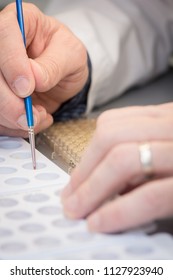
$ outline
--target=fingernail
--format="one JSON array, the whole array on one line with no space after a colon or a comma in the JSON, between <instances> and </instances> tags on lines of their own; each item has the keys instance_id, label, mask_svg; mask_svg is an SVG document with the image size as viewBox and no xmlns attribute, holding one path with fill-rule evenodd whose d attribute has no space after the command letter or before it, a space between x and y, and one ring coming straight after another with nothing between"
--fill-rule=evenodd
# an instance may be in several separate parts
<instances>
[{"instance_id":1,"label":"fingernail","mask_svg":"<svg viewBox=\"0 0 173 280\"><path fill-rule=\"evenodd\" d=\"M23 129L28 129L28 125L26 115L24 114L25 115L21 115L17 121L17 124ZM37 121L36 117L34 115L34 123L36 126Z\"/></svg>"},{"instance_id":2,"label":"fingernail","mask_svg":"<svg viewBox=\"0 0 173 280\"><path fill-rule=\"evenodd\" d=\"M24 129L27 129L28 127L26 115L21 115L18 120L17 122L19 126L20 126Z\"/></svg>"},{"instance_id":3,"label":"fingernail","mask_svg":"<svg viewBox=\"0 0 173 280\"><path fill-rule=\"evenodd\" d=\"M17 93L20 97L24 97L30 94L31 92L31 86L30 82L27 78L23 77L20 77L16 79L13 85L16 95Z\"/></svg>"}]
</instances>

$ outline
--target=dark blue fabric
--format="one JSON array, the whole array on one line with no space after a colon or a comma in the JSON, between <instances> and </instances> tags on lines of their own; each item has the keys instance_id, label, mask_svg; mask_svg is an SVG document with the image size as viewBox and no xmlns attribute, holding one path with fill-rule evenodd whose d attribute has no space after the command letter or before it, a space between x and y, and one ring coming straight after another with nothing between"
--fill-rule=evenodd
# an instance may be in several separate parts
<instances>
[{"instance_id":1,"label":"dark blue fabric","mask_svg":"<svg viewBox=\"0 0 173 280\"><path fill-rule=\"evenodd\" d=\"M77 94L72 98L62 104L58 110L53 114L53 118L55 122L60 121L66 121L72 119L76 119L82 116L84 113L86 109L87 100L87 96L90 88L92 77L92 66L91 61L89 55L88 56L88 66L89 72L88 79L83 89Z\"/></svg>"}]
</instances>

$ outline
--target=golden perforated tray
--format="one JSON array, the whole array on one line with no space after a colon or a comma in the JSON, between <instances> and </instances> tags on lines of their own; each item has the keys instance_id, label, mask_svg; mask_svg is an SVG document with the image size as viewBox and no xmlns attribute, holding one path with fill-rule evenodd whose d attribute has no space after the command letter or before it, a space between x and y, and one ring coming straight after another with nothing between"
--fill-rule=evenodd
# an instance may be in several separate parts
<instances>
[{"instance_id":1,"label":"golden perforated tray","mask_svg":"<svg viewBox=\"0 0 173 280\"><path fill-rule=\"evenodd\" d=\"M71 171L79 162L83 153L87 147L92 136L95 130L96 124L96 119L81 119L77 120L73 120L65 122L60 122L53 125L42 133L41 136L42 140L51 147L53 151L52 158L60 158L64 161L68 168L68 173L72 172Z\"/></svg>"}]
</instances>

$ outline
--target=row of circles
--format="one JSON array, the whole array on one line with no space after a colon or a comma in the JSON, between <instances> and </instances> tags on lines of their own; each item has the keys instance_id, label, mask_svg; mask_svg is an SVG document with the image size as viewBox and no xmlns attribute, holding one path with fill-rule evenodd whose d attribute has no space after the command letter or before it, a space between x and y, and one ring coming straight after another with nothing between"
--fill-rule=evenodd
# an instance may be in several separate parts
<instances>
[{"instance_id":1,"label":"row of circles","mask_svg":"<svg viewBox=\"0 0 173 280\"><path fill-rule=\"evenodd\" d=\"M42 193L34 193L26 195L23 198L25 201L33 203L42 203L48 201L50 198L51 197L46 194ZM0 208L4 208L13 207L19 204L18 200L13 198L1 198L0 201ZM56 197L57 196L59 196L61 192L61 189L60 189L55 192Z\"/></svg>"},{"instance_id":2,"label":"row of circles","mask_svg":"<svg viewBox=\"0 0 173 280\"><path fill-rule=\"evenodd\" d=\"M132 255L140 255L144 256L153 254L155 251L153 247L147 244L145 245L129 245L124 248L124 253ZM6 253L18 253L22 251L27 249L27 248L26 244L17 242L7 242L9 243L5 243L0 246L0 251ZM41 237L34 240L33 243L38 246L47 247L49 248L63 245L60 239L53 237ZM119 254L115 251L116 252L105 252L102 250L103 251L99 251L92 254L91 259L117 259L121 259ZM67 235L69 239L82 242L86 239L86 236L84 232L79 232L81 233L75 233Z\"/></svg>"},{"instance_id":3,"label":"row of circles","mask_svg":"<svg viewBox=\"0 0 173 280\"><path fill-rule=\"evenodd\" d=\"M60 177L59 174L51 172L44 172L46 173L42 173L35 175L35 179L39 180L40 181L51 181L56 180ZM6 184L11 185L25 185L31 182L32 181L28 178L24 177L12 177L4 181ZM2 174L10 174L6 172L16 172L18 171L14 168L8 167L0 167L0 173L1 175L3 171L4 173Z\"/></svg>"},{"instance_id":4,"label":"row of circles","mask_svg":"<svg viewBox=\"0 0 173 280\"><path fill-rule=\"evenodd\" d=\"M32 217L32 213L26 211L20 210L16 210L18 211L12 211L5 214L5 215L8 219L15 220L24 220L28 219ZM39 213L44 215L51 216L62 214L62 210L61 207L55 206L47 206L40 208L36 211Z\"/></svg>"},{"instance_id":5,"label":"row of circles","mask_svg":"<svg viewBox=\"0 0 173 280\"><path fill-rule=\"evenodd\" d=\"M17 172L18 171L17 168L8 166L0 166L0 174L4 175L7 174L12 174ZM33 170L33 166L32 162L28 162L30 163L27 163L23 165L22 164L22 168L29 170ZM37 170L39 170L45 168L46 168L46 164L45 163L37 162Z\"/></svg>"},{"instance_id":6,"label":"row of circles","mask_svg":"<svg viewBox=\"0 0 173 280\"><path fill-rule=\"evenodd\" d=\"M1 138L0 141L0 149L10 150L15 149L21 148L23 145L20 139L14 140L13 140L9 138Z\"/></svg>"},{"instance_id":7,"label":"row of circles","mask_svg":"<svg viewBox=\"0 0 173 280\"><path fill-rule=\"evenodd\" d=\"M24 224L19 227L19 230L24 232L31 233L37 233L42 232L46 230L46 226L42 225L43 224L33 223L27 223L29 224ZM61 218L52 222L52 225L58 228L58 229L63 228L69 228L73 227L78 226L80 225L80 221L68 220ZM13 231L9 229L4 228L0 228L0 237L3 238L1 237L5 238L10 236L13 235ZM87 239L86 237L89 235L83 237L85 237L85 239ZM91 235L90 233L89 237Z\"/></svg>"},{"instance_id":8,"label":"row of circles","mask_svg":"<svg viewBox=\"0 0 173 280\"><path fill-rule=\"evenodd\" d=\"M88 241L88 242L92 240L94 236L95 235L88 232L86 232L80 231L82 232L77 231L77 232L68 233L66 237L66 239L81 242ZM1 250L10 252L23 250L26 246L28 244L23 244L18 242L7 242L3 243L0 247ZM59 245L63 245L63 241L59 238L50 237L48 238L37 238L37 242L33 242L35 243L44 246L49 246L54 245L52 246ZM42 232L45 228L42 226L38 224L29 224L27 225L23 225L20 229L28 233L37 233ZM1 238L4 234L7 237L12 235L12 231L11 231L7 229L0 228L0 234ZM61 225L63 220L58 220L53 223L56 227L60 228ZM69 223L68 226L72 226ZM73 223L74 225L74 221L72 221ZM12 245L16 244L15 245L15 246Z\"/></svg>"},{"instance_id":9,"label":"row of circles","mask_svg":"<svg viewBox=\"0 0 173 280\"><path fill-rule=\"evenodd\" d=\"M31 153L26 151L20 151L22 152L17 152L10 154L10 158L17 160L21 160L30 159L31 157ZM5 161L7 159L1 156L0 159L0 163Z\"/></svg>"}]
</instances>

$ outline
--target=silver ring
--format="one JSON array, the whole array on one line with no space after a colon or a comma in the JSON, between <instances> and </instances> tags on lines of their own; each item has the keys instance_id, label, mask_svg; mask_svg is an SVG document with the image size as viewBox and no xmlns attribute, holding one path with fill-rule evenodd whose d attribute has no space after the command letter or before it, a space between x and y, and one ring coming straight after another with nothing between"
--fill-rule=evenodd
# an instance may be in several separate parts
<instances>
[{"instance_id":1,"label":"silver ring","mask_svg":"<svg viewBox=\"0 0 173 280\"><path fill-rule=\"evenodd\" d=\"M146 176L148 177L153 175L153 169L152 160L152 156L151 147L149 143L144 143L140 145L139 144L140 160L142 168L143 171Z\"/></svg>"}]
</instances>

